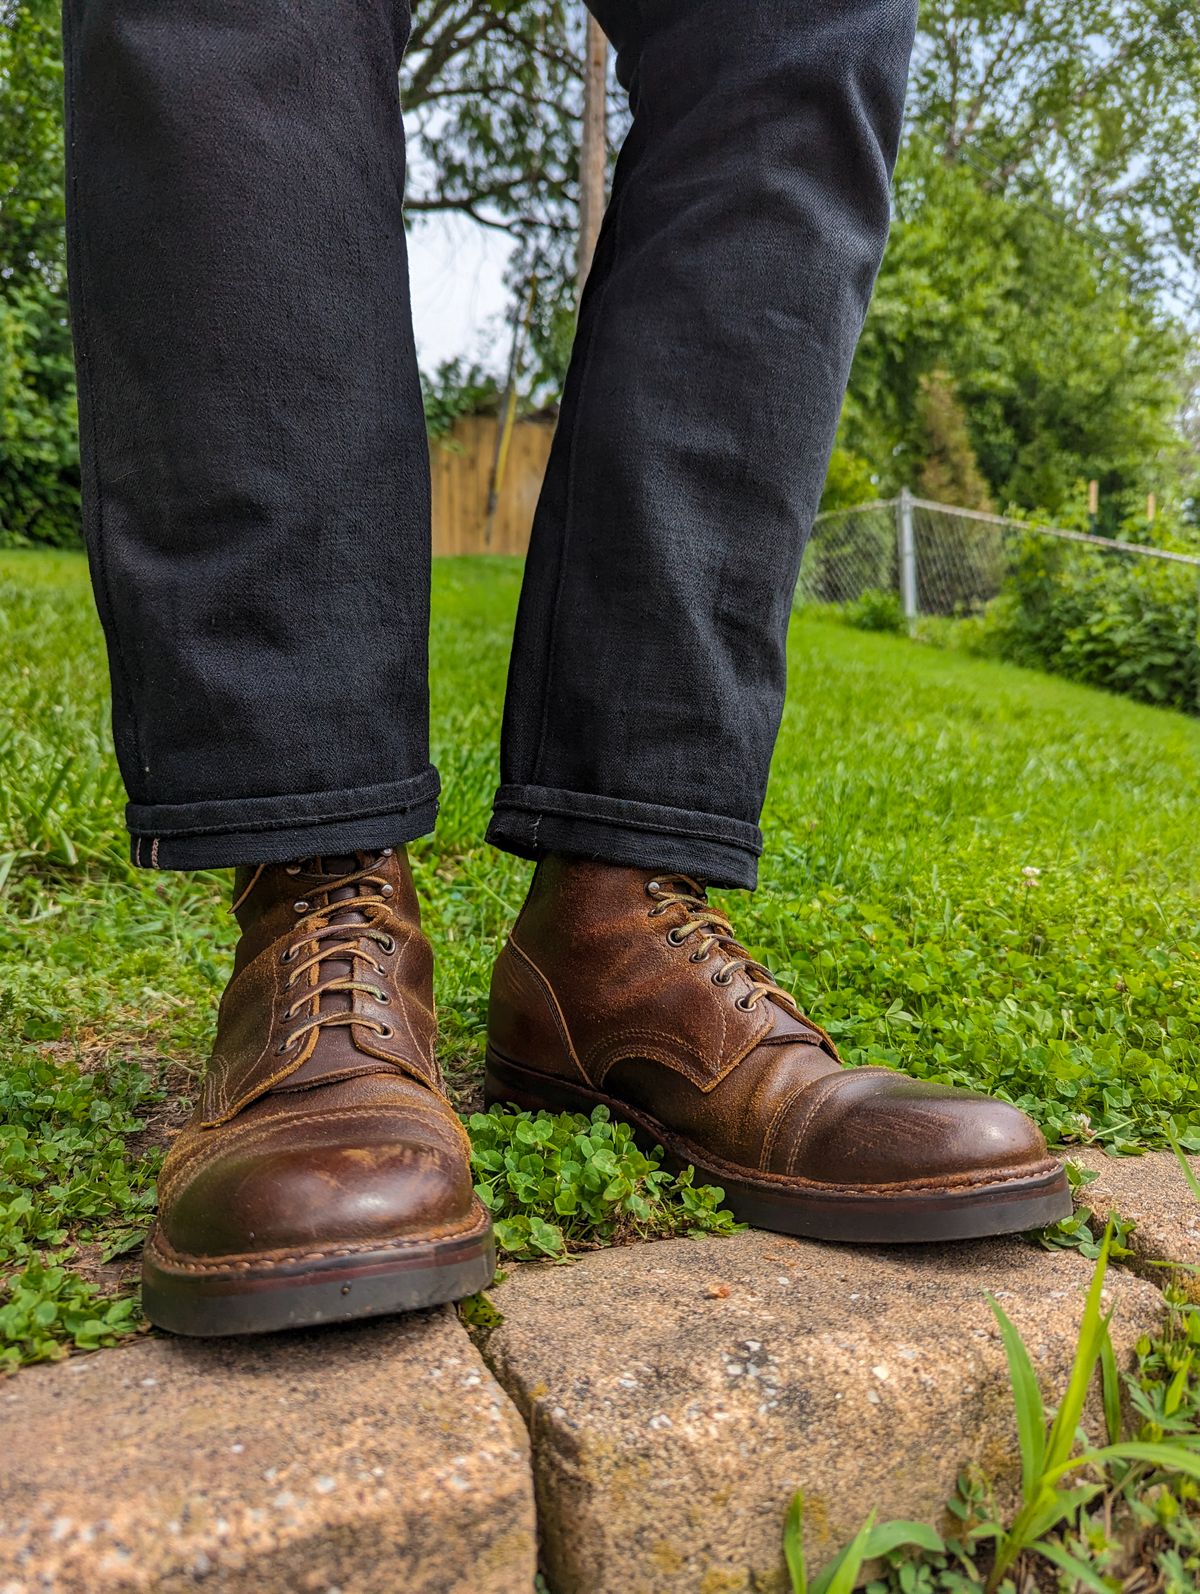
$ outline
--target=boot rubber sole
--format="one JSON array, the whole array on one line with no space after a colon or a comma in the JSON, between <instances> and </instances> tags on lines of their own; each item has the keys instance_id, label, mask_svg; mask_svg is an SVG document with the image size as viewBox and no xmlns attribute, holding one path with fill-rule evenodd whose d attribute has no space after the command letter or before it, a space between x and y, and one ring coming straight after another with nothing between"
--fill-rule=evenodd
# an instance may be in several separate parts
<instances>
[{"instance_id":1,"label":"boot rubber sole","mask_svg":"<svg viewBox=\"0 0 1200 1594\"><path fill-rule=\"evenodd\" d=\"M721 1186L728 1209L749 1226L809 1238L859 1244L906 1244L988 1237L1042 1228L1070 1215L1073 1203L1065 1170L1054 1160L1011 1176L982 1173L976 1183L891 1185L881 1190L760 1174L726 1165L625 1103L575 1083L536 1072L500 1055L488 1046L484 1089L486 1104L511 1104L522 1110L589 1114L599 1104L632 1128L638 1145L645 1151L662 1146L665 1166L675 1172L692 1165L698 1182Z\"/></svg>"},{"instance_id":2,"label":"boot rubber sole","mask_svg":"<svg viewBox=\"0 0 1200 1594\"><path fill-rule=\"evenodd\" d=\"M419 1310L464 1298L487 1287L495 1274L496 1260L490 1217L479 1203L471 1228L447 1237L305 1255L240 1259L236 1265L224 1266L212 1259L179 1258L168 1251L156 1227L149 1237L143 1257L142 1296L145 1313L154 1325L179 1335L205 1337L257 1334Z\"/></svg>"}]
</instances>

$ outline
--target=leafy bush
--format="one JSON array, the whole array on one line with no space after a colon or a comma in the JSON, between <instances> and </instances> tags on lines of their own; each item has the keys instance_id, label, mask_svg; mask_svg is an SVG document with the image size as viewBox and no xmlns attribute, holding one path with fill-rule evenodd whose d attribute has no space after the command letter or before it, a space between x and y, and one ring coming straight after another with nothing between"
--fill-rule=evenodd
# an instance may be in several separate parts
<instances>
[{"instance_id":1,"label":"leafy bush","mask_svg":"<svg viewBox=\"0 0 1200 1594\"><path fill-rule=\"evenodd\" d=\"M421 374L422 395L427 433L431 440L447 440L456 421L460 416L483 414L495 415L499 408L500 390L495 378L473 363L468 363L457 357L439 364L432 377Z\"/></svg>"},{"instance_id":2,"label":"leafy bush","mask_svg":"<svg viewBox=\"0 0 1200 1594\"><path fill-rule=\"evenodd\" d=\"M900 598L895 592L882 589L868 588L855 600L845 605L842 615L843 621L860 630L901 634L907 630L906 620Z\"/></svg>"},{"instance_id":3,"label":"leafy bush","mask_svg":"<svg viewBox=\"0 0 1200 1594\"><path fill-rule=\"evenodd\" d=\"M74 374L69 333L65 319L65 302L62 293L35 279L20 288L9 286L0 298L0 460L0 547L40 543L65 546L79 542L80 505Z\"/></svg>"},{"instance_id":4,"label":"leafy bush","mask_svg":"<svg viewBox=\"0 0 1200 1594\"><path fill-rule=\"evenodd\" d=\"M519 1259L562 1258L567 1252L638 1239L700 1233L731 1233L738 1227L730 1213L720 1208L723 1190L693 1184L692 1169L674 1176L661 1168L661 1153L642 1154L628 1125L611 1121L606 1107L595 1107L590 1119L580 1114L514 1113L497 1106L468 1120L477 1193L492 1213L499 1250Z\"/></svg>"},{"instance_id":5,"label":"leafy bush","mask_svg":"<svg viewBox=\"0 0 1200 1594\"><path fill-rule=\"evenodd\" d=\"M1163 561L1120 555L1032 536L1019 543L1003 593L989 607L975 645L978 651L1128 695L1138 700L1195 713L1200 709L1200 569Z\"/></svg>"},{"instance_id":6,"label":"leafy bush","mask_svg":"<svg viewBox=\"0 0 1200 1594\"><path fill-rule=\"evenodd\" d=\"M74 373L67 317L65 274L63 168L63 73L59 6L55 0L8 0L0 6L0 287L0 547L30 543L73 544L79 539L79 496Z\"/></svg>"},{"instance_id":7,"label":"leafy bush","mask_svg":"<svg viewBox=\"0 0 1200 1594\"><path fill-rule=\"evenodd\" d=\"M842 446L835 446L831 454L819 506L820 513L855 508L877 496L877 488L870 465L863 457Z\"/></svg>"}]
</instances>

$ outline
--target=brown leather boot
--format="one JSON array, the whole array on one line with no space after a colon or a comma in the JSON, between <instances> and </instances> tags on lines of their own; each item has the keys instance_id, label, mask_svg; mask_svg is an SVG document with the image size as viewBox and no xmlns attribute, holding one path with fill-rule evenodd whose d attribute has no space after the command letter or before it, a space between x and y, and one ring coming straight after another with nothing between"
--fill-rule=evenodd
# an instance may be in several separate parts
<instances>
[{"instance_id":1,"label":"brown leather boot","mask_svg":"<svg viewBox=\"0 0 1200 1594\"><path fill-rule=\"evenodd\" d=\"M416 894L403 850L239 871L235 909L242 930L232 978L221 1003L215 1046L196 1110L164 1162L159 1181L159 1214L142 1261L145 1313L159 1326L182 1334L217 1335L263 1331L421 1308L472 1294L491 1281L495 1258L489 1217L473 1193L467 1136L443 1091L433 1048L432 954L420 927Z\"/></svg>"},{"instance_id":2,"label":"brown leather boot","mask_svg":"<svg viewBox=\"0 0 1200 1594\"><path fill-rule=\"evenodd\" d=\"M521 1108L589 1112L599 1102L635 1127L642 1145L662 1144L670 1167L694 1166L698 1179L723 1186L729 1208L754 1226L824 1239L863 1242L929 1241L1027 1230L1057 1221L1072 1210L1068 1182L1036 1126L1017 1109L980 1095L923 1082L880 1067L845 1068L832 1041L734 940L728 918L708 905L702 885L683 876L553 857L540 862L528 899L493 972L485 1095Z\"/></svg>"}]
</instances>

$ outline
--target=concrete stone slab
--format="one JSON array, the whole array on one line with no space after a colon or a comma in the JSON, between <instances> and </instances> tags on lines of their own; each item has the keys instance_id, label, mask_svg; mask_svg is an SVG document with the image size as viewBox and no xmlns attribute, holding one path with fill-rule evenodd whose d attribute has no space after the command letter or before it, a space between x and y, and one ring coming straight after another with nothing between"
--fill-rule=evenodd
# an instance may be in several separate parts
<instances>
[{"instance_id":1,"label":"concrete stone slab","mask_svg":"<svg viewBox=\"0 0 1200 1594\"><path fill-rule=\"evenodd\" d=\"M0 1385L0 1590L5 1594L106 1594L207 1589L246 1594L531 1594L536 1564L535 1522L526 1430L452 1312L444 1310L364 1325L253 1339L203 1342L159 1338L19 1374Z\"/></svg>"},{"instance_id":2,"label":"concrete stone slab","mask_svg":"<svg viewBox=\"0 0 1200 1594\"><path fill-rule=\"evenodd\" d=\"M788 1501L798 1487L806 1493L810 1564L816 1568L857 1530L870 1511L944 1524L943 1508L965 1463L979 1462L1002 1489L1012 1487L1018 1471L1014 1427L1002 1346L985 1296L993 1291L1025 1336L1048 1398L1056 1399L1064 1384L1092 1265L1075 1253L1047 1253L1020 1239L913 1248L851 1249L747 1232L730 1239L683 1240L595 1253L565 1267L521 1267L492 1295L504 1319L487 1340L486 1356L530 1424L545 1567L553 1594L776 1594L786 1588L780 1534ZM1114 1340L1121 1359L1161 1315L1159 1292L1141 1278L1114 1272L1109 1296L1117 1299Z\"/></svg>"},{"instance_id":3,"label":"concrete stone slab","mask_svg":"<svg viewBox=\"0 0 1200 1594\"><path fill-rule=\"evenodd\" d=\"M1113 1156L1095 1147L1071 1152L1072 1160L1099 1173L1099 1178L1077 1191L1077 1200L1104 1221L1114 1209L1123 1218L1135 1221L1136 1227L1129 1243L1145 1274L1164 1282L1163 1270L1150 1267L1157 1260L1200 1266L1200 1208L1172 1152L1151 1152L1138 1156ZM1193 1298L1200 1299L1200 1277L1181 1277ZM1188 1159L1195 1171L1200 1175L1200 1156Z\"/></svg>"}]
</instances>

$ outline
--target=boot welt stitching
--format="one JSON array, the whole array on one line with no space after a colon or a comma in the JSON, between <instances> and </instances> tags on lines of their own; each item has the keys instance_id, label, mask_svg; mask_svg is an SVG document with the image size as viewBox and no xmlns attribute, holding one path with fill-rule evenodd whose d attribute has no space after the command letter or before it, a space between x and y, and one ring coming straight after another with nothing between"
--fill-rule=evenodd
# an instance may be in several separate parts
<instances>
[{"instance_id":1,"label":"boot welt stitching","mask_svg":"<svg viewBox=\"0 0 1200 1594\"><path fill-rule=\"evenodd\" d=\"M711 1154L693 1155L690 1143L681 1137L662 1135L662 1142L666 1147L685 1148L688 1161L712 1168L716 1173L748 1183L758 1183L785 1189L792 1187L817 1194L883 1196L910 1193L944 1193L1023 1183L1032 1178L1058 1170L1061 1166L1057 1159L1050 1157L1015 1172L992 1174L981 1177L967 1173L915 1180L858 1184L814 1180L799 1174L775 1174L767 1170L756 1170L727 1163Z\"/></svg>"},{"instance_id":2,"label":"boot welt stitching","mask_svg":"<svg viewBox=\"0 0 1200 1594\"><path fill-rule=\"evenodd\" d=\"M1016 1184L1061 1169L1061 1162L1052 1156L1026 1166L1016 1173L1007 1172L981 1177L968 1173L919 1180L857 1184L815 1180L799 1174L782 1175L730 1163L696 1146L685 1137L668 1132L653 1118L636 1112L620 1100L596 1090L591 1093L618 1116L637 1125L656 1138L663 1146L699 1168L711 1169L720 1176L775 1189L797 1189L816 1194L882 1195L979 1189L1006 1184Z\"/></svg>"}]
</instances>

